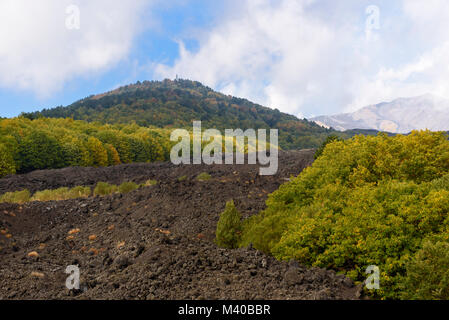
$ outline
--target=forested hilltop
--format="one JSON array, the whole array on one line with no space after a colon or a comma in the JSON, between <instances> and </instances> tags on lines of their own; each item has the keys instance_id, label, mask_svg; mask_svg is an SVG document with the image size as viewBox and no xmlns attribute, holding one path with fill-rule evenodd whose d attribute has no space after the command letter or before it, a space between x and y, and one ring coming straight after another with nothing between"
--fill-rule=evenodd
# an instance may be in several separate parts
<instances>
[{"instance_id":1,"label":"forested hilltop","mask_svg":"<svg viewBox=\"0 0 449 320\"><path fill-rule=\"evenodd\" d=\"M230 129L245 129L274 128L280 130L279 144L282 149L295 149L314 148L320 145L328 135L336 131L330 129L326 129L312 122L301 120L294 116L253 103L245 99L233 97L216 92L198 82L187 80L165 80L161 81L146 81L122 87L116 90L106 93L89 97L78 101L69 106L43 110L39 112L22 114L25 118L36 119L41 117L58 118L71 118L90 122L97 121L104 124L124 124L135 123L140 126L148 127L153 126L161 128L192 128L193 120L202 120L203 128ZM350 136L345 134L337 133L341 136Z\"/></svg>"}]
</instances>

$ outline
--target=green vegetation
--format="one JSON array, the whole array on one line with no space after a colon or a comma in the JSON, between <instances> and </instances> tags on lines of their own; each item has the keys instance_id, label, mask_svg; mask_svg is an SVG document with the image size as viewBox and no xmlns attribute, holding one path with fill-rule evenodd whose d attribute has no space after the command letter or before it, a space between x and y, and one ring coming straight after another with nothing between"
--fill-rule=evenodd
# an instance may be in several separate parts
<instances>
[{"instance_id":1,"label":"green vegetation","mask_svg":"<svg viewBox=\"0 0 449 320\"><path fill-rule=\"evenodd\" d=\"M16 172L14 160L6 145L0 143L0 178L9 174L13 174Z\"/></svg>"},{"instance_id":2,"label":"green vegetation","mask_svg":"<svg viewBox=\"0 0 449 320\"><path fill-rule=\"evenodd\" d=\"M153 180L149 179L151 180L147 180L143 186L154 186L158 184L158 181L157 180Z\"/></svg>"},{"instance_id":3,"label":"green vegetation","mask_svg":"<svg viewBox=\"0 0 449 320\"><path fill-rule=\"evenodd\" d=\"M428 241L423 246L414 256L412 260L407 267L407 277L404 286L405 289L403 298L408 299L439 300L449 300L449 243L445 241L432 242Z\"/></svg>"},{"instance_id":4,"label":"green vegetation","mask_svg":"<svg viewBox=\"0 0 449 320\"><path fill-rule=\"evenodd\" d=\"M197 180L200 181L207 181L211 179L212 178L211 175L205 172L202 173L201 173L197 176Z\"/></svg>"},{"instance_id":5,"label":"green vegetation","mask_svg":"<svg viewBox=\"0 0 449 320\"><path fill-rule=\"evenodd\" d=\"M228 201L226 207L223 213L221 213L219 221L217 225L216 236L216 244L221 247L230 249L237 248L239 244L242 231L242 227L241 214L236 208L233 201Z\"/></svg>"},{"instance_id":6,"label":"green vegetation","mask_svg":"<svg viewBox=\"0 0 449 320\"><path fill-rule=\"evenodd\" d=\"M98 167L116 165L122 163L164 161L169 160L171 147L178 142L170 142L171 130L167 129L144 128L136 125L103 125L70 119L52 119L42 118L31 120L22 118L0 120L0 178L10 173L24 173L41 169L53 169L71 166L91 166ZM203 149L208 143L203 141L202 145ZM258 141L251 141L255 146Z\"/></svg>"},{"instance_id":7,"label":"green vegetation","mask_svg":"<svg viewBox=\"0 0 449 320\"><path fill-rule=\"evenodd\" d=\"M26 202L35 201L47 202L48 201L58 201L82 198L86 198L92 195L92 191L90 187L81 186L77 186L70 189L66 187L50 190L36 191L32 197L28 190L19 191L6 193L0 196L0 203L17 203L21 204ZM145 184L139 185L133 182L124 182L119 186L103 182L98 182L93 193L94 196L104 196L116 193L121 193L125 194L144 186L154 185L155 180L150 180L153 184Z\"/></svg>"},{"instance_id":8,"label":"green vegetation","mask_svg":"<svg viewBox=\"0 0 449 320\"><path fill-rule=\"evenodd\" d=\"M43 118L31 120L23 118L6 119L0 120L0 178L10 173L23 173L39 169L60 168L70 166L105 166L135 162L147 162L168 160L170 151L173 143L169 141L170 131L163 129L154 129L140 127L134 124L128 125L103 125L70 119L47 119Z\"/></svg>"},{"instance_id":9,"label":"green vegetation","mask_svg":"<svg viewBox=\"0 0 449 320\"><path fill-rule=\"evenodd\" d=\"M133 182L124 182L118 187L118 191L121 193L125 194L133 191L139 188L139 185Z\"/></svg>"},{"instance_id":10,"label":"green vegetation","mask_svg":"<svg viewBox=\"0 0 449 320\"><path fill-rule=\"evenodd\" d=\"M0 119L0 178L8 174L29 172L40 169L52 169L73 166L91 166L96 167L116 165L122 163L164 161L169 160L170 151L175 142L170 141L170 135L174 128L184 128L190 131L194 120L201 120L204 129L213 128L222 132L226 129L279 129L279 147L284 149L318 148L330 134L345 138L353 136L357 132L341 133L330 129L326 129L314 123L252 103L248 100L232 97L218 93L196 82L186 80L166 81L160 82L145 82L123 87L105 94L85 98L67 107L59 107L32 113L24 113L20 117L11 119ZM244 150L253 149L257 141L250 141Z\"/></svg>"},{"instance_id":11,"label":"green vegetation","mask_svg":"<svg viewBox=\"0 0 449 320\"><path fill-rule=\"evenodd\" d=\"M67 107L59 107L52 109L45 109L40 112L23 114L26 118L37 119L41 117L58 118L70 118L106 124L124 124L135 123L140 126L147 127L153 126L161 128L182 128L191 129L193 120L201 120L204 128L214 128L224 132L223 129L279 129L279 144L282 149L292 149L315 148L319 146L330 133L348 137L353 135L347 135L321 127L313 122L298 119L294 116L253 103L247 100L229 96L214 91L198 82L186 80L167 80L160 82L146 81L122 87L108 93L89 97L76 102Z\"/></svg>"},{"instance_id":12,"label":"green vegetation","mask_svg":"<svg viewBox=\"0 0 449 320\"><path fill-rule=\"evenodd\" d=\"M92 192L91 188L89 187L78 186L69 190L67 194L67 199L86 198L90 196L91 196Z\"/></svg>"},{"instance_id":13,"label":"green vegetation","mask_svg":"<svg viewBox=\"0 0 449 320\"><path fill-rule=\"evenodd\" d=\"M30 201L31 195L29 191L25 189L25 190L13 192L9 192L4 194L0 196L0 203L16 203L21 204Z\"/></svg>"},{"instance_id":14,"label":"green vegetation","mask_svg":"<svg viewBox=\"0 0 449 320\"><path fill-rule=\"evenodd\" d=\"M37 191L33 196L30 201L57 201L89 197L91 194L91 188L87 187L78 186L71 189L65 187L53 190Z\"/></svg>"},{"instance_id":15,"label":"green vegetation","mask_svg":"<svg viewBox=\"0 0 449 320\"><path fill-rule=\"evenodd\" d=\"M119 190L118 186L110 184L106 182L98 182L94 190L94 196L102 196L109 195L115 193L117 193Z\"/></svg>"},{"instance_id":16,"label":"green vegetation","mask_svg":"<svg viewBox=\"0 0 449 320\"><path fill-rule=\"evenodd\" d=\"M328 144L320 157L297 177L272 194L267 201L267 209L246 221L240 246L251 244L281 260L295 259L304 264L333 269L346 274L356 281L362 282L366 279L365 268L370 265L377 265L380 269L380 289L370 292L374 297L394 299L408 297L418 298L447 296L447 260L447 256L436 254L444 245L438 245L435 250L423 244L429 241L449 242L449 142L446 134L424 131L405 136L388 137L385 133L375 137L358 136L346 141L336 141ZM432 270L424 268L423 258L434 261ZM427 285L421 290L415 289L427 280ZM403 283L415 284L408 289ZM439 279L426 273L441 275Z\"/></svg>"},{"instance_id":17,"label":"green vegetation","mask_svg":"<svg viewBox=\"0 0 449 320\"><path fill-rule=\"evenodd\" d=\"M182 175L184 176L179 177L178 180L180 182L187 180L187 176L186 175Z\"/></svg>"},{"instance_id":18,"label":"green vegetation","mask_svg":"<svg viewBox=\"0 0 449 320\"><path fill-rule=\"evenodd\" d=\"M326 138L326 139L322 144L316 151L314 157L315 160L322 155L323 152L326 146L331 143L337 141L342 141L343 139L335 135L331 135Z\"/></svg>"}]
</instances>

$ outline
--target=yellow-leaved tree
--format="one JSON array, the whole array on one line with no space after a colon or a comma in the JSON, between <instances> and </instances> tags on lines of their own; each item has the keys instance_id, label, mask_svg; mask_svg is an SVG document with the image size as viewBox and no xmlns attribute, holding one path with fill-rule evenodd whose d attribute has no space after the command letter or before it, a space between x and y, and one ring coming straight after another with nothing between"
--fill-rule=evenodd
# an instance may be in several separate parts
<instances>
[{"instance_id":1,"label":"yellow-leaved tree","mask_svg":"<svg viewBox=\"0 0 449 320\"><path fill-rule=\"evenodd\" d=\"M94 137L89 137L87 144L89 150L93 160L93 166L107 166L108 164L108 153L101 142L101 141Z\"/></svg>"}]
</instances>

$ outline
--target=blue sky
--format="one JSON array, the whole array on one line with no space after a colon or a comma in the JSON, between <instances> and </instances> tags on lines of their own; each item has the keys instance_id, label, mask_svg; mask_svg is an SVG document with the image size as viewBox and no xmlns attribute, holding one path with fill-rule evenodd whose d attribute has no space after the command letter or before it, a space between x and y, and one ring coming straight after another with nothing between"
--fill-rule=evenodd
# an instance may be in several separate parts
<instances>
[{"instance_id":1,"label":"blue sky","mask_svg":"<svg viewBox=\"0 0 449 320\"><path fill-rule=\"evenodd\" d=\"M318 0L244 0L238 1L174 0L169 2L157 0L135 0L126 2L117 0L1 0L0 10L7 17L0 21L0 116L11 117L20 113L69 104L88 95L99 93L140 80L159 80L178 76L198 81L225 93L247 98L267 106L302 117L353 111L366 105L406 96L413 96L430 93L449 99L449 34L449 3L444 0L365 1L353 0L330 1ZM78 11L70 10L74 5Z\"/></svg>"},{"instance_id":2,"label":"blue sky","mask_svg":"<svg viewBox=\"0 0 449 320\"><path fill-rule=\"evenodd\" d=\"M163 5L147 8L152 13L143 15L143 20L157 18L157 27L149 27L136 33L129 53L104 71L95 74L79 75L73 79L69 79L64 83L63 87L42 96L31 88L21 89L14 86L0 86L0 116L5 117L16 116L22 112L34 111L45 108L68 104L87 96L107 91L122 85L133 83L139 80L153 80L153 74L147 64L154 62L158 62L170 64L178 57L178 39L184 39L190 49L195 49L196 42L184 31L190 28L200 28L209 26L213 23L215 15L219 13L222 6L212 6L212 1L200 0L189 2L179 2L174 5ZM82 22L82 8L80 4L80 25ZM83 32L81 25L79 31L74 32ZM31 31L30 37L34 36Z\"/></svg>"}]
</instances>

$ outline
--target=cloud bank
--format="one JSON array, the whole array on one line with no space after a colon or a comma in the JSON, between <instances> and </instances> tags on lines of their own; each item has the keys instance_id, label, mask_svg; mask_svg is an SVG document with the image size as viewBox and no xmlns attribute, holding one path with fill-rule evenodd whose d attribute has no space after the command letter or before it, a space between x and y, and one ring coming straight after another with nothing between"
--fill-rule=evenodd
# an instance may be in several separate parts
<instances>
[{"instance_id":1,"label":"cloud bank","mask_svg":"<svg viewBox=\"0 0 449 320\"><path fill-rule=\"evenodd\" d=\"M307 117L353 111L370 104L429 93L449 99L449 3L445 0L404 0L400 1L378 0L375 4L378 8L380 21L373 20L366 9L374 4L369 0L327 1L323 0L226 0L227 8L206 26L193 25L174 37L179 45L178 58L172 63L157 61L133 61L137 66L145 66L145 74L158 79L179 77L197 80L225 93L243 97L295 115ZM172 21L170 15L161 11L155 16L151 14L155 6L193 6L199 15L205 14L194 0L177 0L169 4L156 0L133 0L132 4L122 0L1 0L0 5L0 87L30 91L42 97L47 97L62 89L69 81L81 77L90 78L112 69L120 62L129 58L135 49L143 53L149 47L160 50L162 56L167 47L149 42L156 40L139 38L140 43L135 43L136 36L154 26L152 21ZM67 7L73 3L80 9L80 30L66 28ZM367 23L380 28L371 31L368 38L365 30ZM124 79L116 79L119 84ZM195 45L191 45L193 36Z\"/></svg>"},{"instance_id":2,"label":"cloud bank","mask_svg":"<svg viewBox=\"0 0 449 320\"><path fill-rule=\"evenodd\" d=\"M146 0L133 0L131 5L127 1L115 0L97 0L93 1L85 0L72 1L60 0L41 0L37 1L21 0L1 0L0 5L0 11L2 15L0 22L0 86L8 88L25 90L34 92L39 96L45 97L62 88L66 82L78 76L86 76L109 69L128 55L134 38L142 27L140 12L146 8L150 1ZM66 27L66 20L71 18L75 12L66 9L72 4L79 8L79 29Z\"/></svg>"},{"instance_id":3,"label":"cloud bank","mask_svg":"<svg viewBox=\"0 0 449 320\"><path fill-rule=\"evenodd\" d=\"M449 36L447 32L449 25L449 4L444 0L433 0L424 2L419 0L405 0L396 4L397 8L392 7L391 2L380 1L379 7L380 17L379 30L373 30L370 37L366 38L367 7L373 3L360 1L339 1L287 0L276 1L264 0L246 0L226 19L222 19L215 27L200 34L197 38L199 49L189 51L181 40L179 44L179 59L172 65L160 64L156 66L156 74L159 78L179 76L198 80L226 93L249 98L263 104L292 114L309 116L353 111L366 105L394 99L401 96L407 97L430 93L449 98Z\"/></svg>"}]
</instances>

